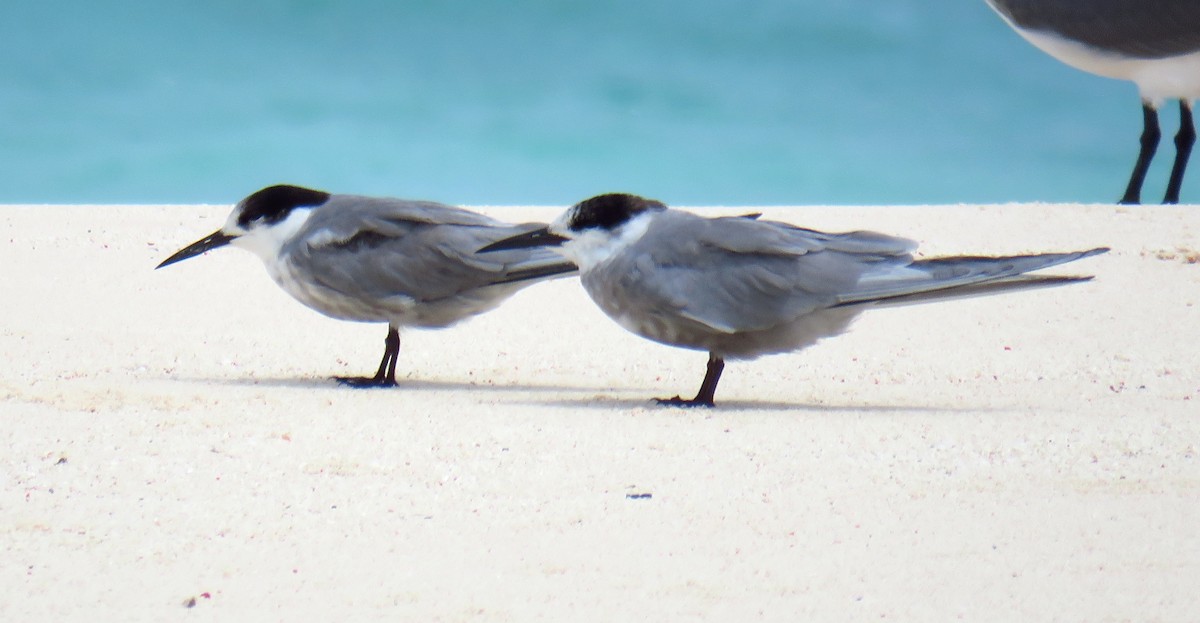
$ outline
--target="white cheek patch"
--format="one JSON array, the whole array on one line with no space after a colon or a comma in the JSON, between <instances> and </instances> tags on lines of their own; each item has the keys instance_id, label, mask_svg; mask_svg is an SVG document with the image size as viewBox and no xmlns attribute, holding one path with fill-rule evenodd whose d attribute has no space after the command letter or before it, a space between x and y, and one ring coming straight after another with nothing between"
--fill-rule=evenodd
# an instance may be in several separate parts
<instances>
[{"instance_id":1,"label":"white cheek patch","mask_svg":"<svg viewBox=\"0 0 1200 623\"><path fill-rule=\"evenodd\" d=\"M572 239L562 244L563 254L575 263L585 272L624 251L639 240L649 228L653 213L646 213L635 217L612 231L596 228L592 228L579 232L565 232ZM557 220L551 231L558 225Z\"/></svg>"},{"instance_id":2,"label":"white cheek patch","mask_svg":"<svg viewBox=\"0 0 1200 623\"><path fill-rule=\"evenodd\" d=\"M232 245L248 250L256 254L265 262L270 263L276 260L282 247L301 230L314 210L305 208L298 208L292 210L285 219L271 225L257 224L251 224L250 229L231 241ZM242 229L236 225L236 217L231 215L230 222L223 231L231 232L238 232Z\"/></svg>"}]
</instances>

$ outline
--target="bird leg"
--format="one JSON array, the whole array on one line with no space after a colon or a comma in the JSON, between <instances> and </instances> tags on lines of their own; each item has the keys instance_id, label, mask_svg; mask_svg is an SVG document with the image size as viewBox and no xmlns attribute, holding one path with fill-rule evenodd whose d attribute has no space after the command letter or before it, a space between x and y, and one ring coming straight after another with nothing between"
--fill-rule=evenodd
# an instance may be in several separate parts
<instances>
[{"instance_id":1,"label":"bird leg","mask_svg":"<svg viewBox=\"0 0 1200 623\"><path fill-rule=\"evenodd\" d=\"M1151 101L1143 100L1144 129L1140 139L1140 151L1125 193L1119 204L1139 204L1141 190L1147 172L1161 137L1157 111Z\"/></svg>"},{"instance_id":2,"label":"bird leg","mask_svg":"<svg viewBox=\"0 0 1200 623\"><path fill-rule=\"evenodd\" d=\"M374 377L334 377L340 384L356 388L380 388L396 386L395 371L400 345L399 333L397 328L390 326L385 341L385 351L379 367Z\"/></svg>"},{"instance_id":3,"label":"bird leg","mask_svg":"<svg viewBox=\"0 0 1200 623\"><path fill-rule=\"evenodd\" d=\"M654 399L657 404L662 405L684 407L711 407L715 406L714 399L716 388L724 366L724 361L722 357L710 352L707 367L706 375L696 396L690 400L683 399L678 395L669 399Z\"/></svg>"},{"instance_id":4,"label":"bird leg","mask_svg":"<svg viewBox=\"0 0 1200 623\"><path fill-rule=\"evenodd\" d=\"M1191 104L1188 99L1184 98L1180 100L1180 127L1174 139L1176 147L1176 156L1169 180L1168 188L1163 201L1164 204L1177 204L1184 174L1192 148L1196 138Z\"/></svg>"}]
</instances>

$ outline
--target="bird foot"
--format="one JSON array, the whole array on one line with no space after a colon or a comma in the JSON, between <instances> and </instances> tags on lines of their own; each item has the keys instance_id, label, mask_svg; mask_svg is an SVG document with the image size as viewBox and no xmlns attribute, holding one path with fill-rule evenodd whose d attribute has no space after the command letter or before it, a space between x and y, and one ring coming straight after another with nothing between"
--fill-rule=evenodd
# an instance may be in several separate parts
<instances>
[{"instance_id":1,"label":"bird foot","mask_svg":"<svg viewBox=\"0 0 1200 623\"><path fill-rule=\"evenodd\" d=\"M698 398L690 400L687 400L677 395L675 397L666 399L658 398L654 399L656 404L662 406L670 406L684 408L702 407L711 408L715 406L714 402L710 400L702 400Z\"/></svg>"},{"instance_id":2,"label":"bird foot","mask_svg":"<svg viewBox=\"0 0 1200 623\"><path fill-rule=\"evenodd\" d=\"M394 378L366 377L333 377L341 385L359 389L368 389L396 387L398 385Z\"/></svg>"}]
</instances>

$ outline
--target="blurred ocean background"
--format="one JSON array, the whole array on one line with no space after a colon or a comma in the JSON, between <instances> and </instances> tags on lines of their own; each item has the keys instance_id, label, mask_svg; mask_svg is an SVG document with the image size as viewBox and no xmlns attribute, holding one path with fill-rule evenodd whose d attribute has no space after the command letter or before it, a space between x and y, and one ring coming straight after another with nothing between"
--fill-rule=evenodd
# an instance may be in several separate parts
<instances>
[{"instance_id":1,"label":"blurred ocean background","mask_svg":"<svg viewBox=\"0 0 1200 623\"><path fill-rule=\"evenodd\" d=\"M1021 40L980 0L281 0L133 1L5 0L0 8L0 203L230 203L265 185L286 181L338 192L402 196L473 205L520 204L566 205L602 191L632 191L679 205L880 204L1032 201L1116 201L1136 155L1142 118L1134 85L1084 74L1060 64ZM1163 117L1164 142L1145 189L1147 201L1160 198L1173 152L1169 138L1178 124L1174 106Z\"/></svg>"}]
</instances>

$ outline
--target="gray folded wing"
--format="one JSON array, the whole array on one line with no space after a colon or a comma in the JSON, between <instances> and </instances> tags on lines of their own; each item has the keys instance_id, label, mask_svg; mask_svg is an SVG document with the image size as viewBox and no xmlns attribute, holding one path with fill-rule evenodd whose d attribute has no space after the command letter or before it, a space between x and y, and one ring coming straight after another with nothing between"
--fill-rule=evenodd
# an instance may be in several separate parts
<instances>
[{"instance_id":1,"label":"gray folded wing","mask_svg":"<svg viewBox=\"0 0 1200 623\"><path fill-rule=\"evenodd\" d=\"M1090 279L1086 277L1041 276L1025 274L1035 271L1107 252L1108 248L1095 248L1087 251L999 257L983 257L965 256L937 258L915 262L906 266L878 266L864 275L855 288L838 296L838 305L873 303L905 304L972 296L1006 290L1045 286Z\"/></svg>"},{"instance_id":2,"label":"gray folded wing","mask_svg":"<svg viewBox=\"0 0 1200 623\"><path fill-rule=\"evenodd\" d=\"M437 301L477 289L513 281L517 278L532 279L571 272L576 268L550 249L520 249L489 254L475 254L476 249L501 239L535 229L542 224L509 226L484 215L436 203L360 197L337 197L314 214L301 233L284 250L292 264L320 285L351 297L377 301L399 295L421 302Z\"/></svg>"},{"instance_id":3,"label":"gray folded wing","mask_svg":"<svg viewBox=\"0 0 1200 623\"><path fill-rule=\"evenodd\" d=\"M1028 277L1025 273L1105 252L1106 248L1074 253L1034 255L998 258L960 257L914 261L911 255L915 242L872 232L824 233L776 222L739 219L705 219L681 212L669 212L656 221L630 252L625 265L614 268L625 294L622 304L649 318L673 315L700 323L721 334L764 330L822 309L855 305L904 304L1061 283L1080 278Z\"/></svg>"},{"instance_id":4,"label":"gray folded wing","mask_svg":"<svg viewBox=\"0 0 1200 623\"><path fill-rule=\"evenodd\" d=\"M912 241L870 232L831 234L794 227L783 223L735 218L706 219L683 212L666 212L651 227L628 256L629 265L624 283L632 303L643 307L642 313L679 315L723 333L761 330L810 312L837 304L840 295L855 288L863 274L876 265L903 265L911 262Z\"/></svg>"}]
</instances>

